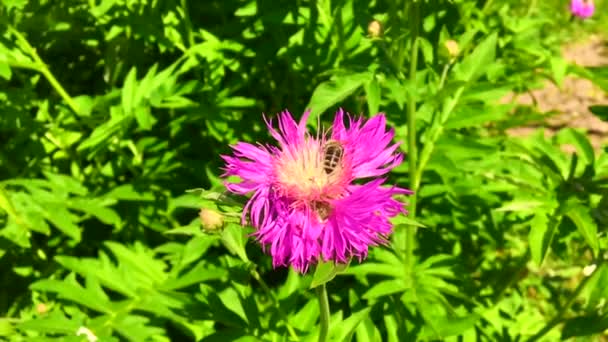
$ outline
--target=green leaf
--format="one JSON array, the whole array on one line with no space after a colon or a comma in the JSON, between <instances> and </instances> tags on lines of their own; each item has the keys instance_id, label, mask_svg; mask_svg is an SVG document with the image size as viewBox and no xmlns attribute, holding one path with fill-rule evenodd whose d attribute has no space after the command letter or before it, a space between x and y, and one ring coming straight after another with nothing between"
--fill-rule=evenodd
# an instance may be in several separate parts
<instances>
[{"instance_id":1,"label":"green leaf","mask_svg":"<svg viewBox=\"0 0 608 342\"><path fill-rule=\"evenodd\" d=\"M217 105L221 108L250 108L256 105L256 103L255 99L238 96L234 96L226 98L225 98L220 101Z\"/></svg>"},{"instance_id":2,"label":"green leaf","mask_svg":"<svg viewBox=\"0 0 608 342\"><path fill-rule=\"evenodd\" d=\"M63 314L58 311L53 311L45 317L37 318L25 321L17 325L17 329L24 331L35 331L46 334L53 333L63 333L69 335L73 334L75 335L81 325L81 324L64 316Z\"/></svg>"},{"instance_id":3,"label":"green leaf","mask_svg":"<svg viewBox=\"0 0 608 342\"><path fill-rule=\"evenodd\" d=\"M367 262L357 265L351 266L347 269L343 271L343 274L356 275L367 275L371 274L378 275L383 275L396 278L401 278L405 275L403 269L399 269L392 264L388 264L373 262Z\"/></svg>"},{"instance_id":4,"label":"green leaf","mask_svg":"<svg viewBox=\"0 0 608 342\"><path fill-rule=\"evenodd\" d=\"M134 110L135 118L139 126L144 130L148 130L152 128L152 127L157 121L152 114L149 106L143 105L138 107Z\"/></svg>"},{"instance_id":5,"label":"green leaf","mask_svg":"<svg viewBox=\"0 0 608 342\"><path fill-rule=\"evenodd\" d=\"M161 285L162 289L169 290L176 290L211 280L221 279L228 276L228 271L222 268L211 267L204 262L198 264L185 274L181 275L177 278L169 278Z\"/></svg>"},{"instance_id":6,"label":"green leaf","mask_svg":"<svg viewBox=\"0 0 608 342\"><path fill-rule=\"evenodd\" d=\"M134 105L134 101L136 93L137 79L137 71L135 66L129 72L126 77L124 83L121 95L121 101L123 112L128 115L130 115L135 106Z\"/></svg>"},{"instance_id":7,"label":"green leaf","mask_svg":"<svg viewBox=\"0 0 608 342\"><path fill-rule=\"evenodd\" d=\"M560 88L562 85L568 69L568 62L564 58L557 56L552 56L550 59L550 64L552 76L553 79Z\"/></svg>"},{"instance_id":8,"label":"green leaf","mask_svg":"<svg viewBox=\"0 0 608 342\"><path fill-rule=\"evenodd\" d=\"M365 342L381 342L380 333L378 329L374 324L373 320L368 316L357 326L356 331L356 341Z\"/></svg>"},{"instance_id":9,"label":"green leaf","mask_svg":"<svg viewBox=\"0 0 608 342\"><path fill-rule=\"evenodd\" d=\"M323 82L316 87L306 108L312 111L311 117L313 124L316 124L318 117L331 107L341 102L349 96L371 79L372 74L368 72L362 73L355 73L333 77L330 81Z\"/></svg>"},{"instance_id":10,"label":"green leaf","mask_svg":"<svg viewBox=\"0 0 608 342\"><path fill-rule=\"evenodd\" d=\"M93 199L81 198L75 198L70 200L70 208L82 211L97 218L102 222L109 225L119 226L121 222L120 216L113 210L102 205L101 201L97 198Z\"/></svg>"},{"instance_id":11,"label":"green leaf","mask_svg":"<svg viewBox=\"0 0 608 342\"><path fill-rule=\"evenodd\" d=\"M301 309L297 307L293 309L299 309L298 311L288 316L289 323L294 327L302 331L309 331L315 327L315 324L319 316L319 304L318 299L315 297L307 301Z\"/></svg>"},{"instance_id":12,"label":"green leaf","mask_svg":"<svg viewBox=\"0 0 608 342\"><path fill-rule=\"evenodd\" d=\"M9 319L4 318L0 318L0 337L13 335L15 333L15 329L13 325Z\"/></svg>"},{"instance_id":13,"label":"green leaf","mask_svg":"<svg viewBox=\"0 0 608 342\"><path fill-rule=\"evenodd\" d=\"M29 287L34 290L44 291L57 293L59 297L63 298L82 305L97 311L105 313L111 313L112 309L110 303L99 297L94 292L84 288L77 284L64 281L49 279L46 279L35 282Z\"/></svg>"},{"instance_id":14,"label":"green leaf","mask_svg":"<svg viewBox=\"0 0 608 342\"><path fill-rule=\"evenodd\" d=\"M45 218L51 222L56 228L68 236L72 239L76 241L80 241L81 235L80 228L74 222L74 215L69 212L66 208L55 204L48 203L45 209L44 214Z\"/></svg>"},{"instance_id":15,"label":"green leaf","mask_svg":"<svg viewBox=\"0 0 608 342\"><path fill-rule=\"evenodd\" d=\"M599 243L597 235L597 225L593 220L590 214L588 207L581 204L569 204L566 214L572 221L576 226L578 230L585 239L591 248L595 256L597 256L599 251Z\"/></svg>"},{"instance_id":16,"label":"green leaf","mask_svg":"<svg viewBox=\"0 0 608 342\"><path fill-rule=\"evenodd\" d=\"M134 185L130 184L123 184L111 190L105 194L105 197L115 199L127 201L154 201L155 197L152 193L147 191L143 191L143 189L136 189Z\"/></svg>"},{"instance_id":17,"label":"green leaf","mask_svg":"<svg viewBox=\"0 0 608 342\"><path fill-rule=\"evenodd\" d=\"M598 313L592 313L587 315L570 318L565 321L561 336L562 340L567 340L573 337L597 335L608 329L608 315L604 314L603 316Z\"/></svg>"},{"instance_id":18,"label":"green leaf","mask_svg":"<svg viewBox=\"0 0 608 342\"><path fill-rule=\"evenodd\" d=\"M501 212L501 211L508 212L506 211L525 212L534 212L540 209L553 207L551 199L544 200L542 199L537 200L535 199L517 199L515 200L506 202L501 206L494 210Z\"/></svg>"},{"instance_id":19,"label":"green leaf","mask_svg":"<svg viewBox=\"0 0 608 342\"><path fill-rule=\"evenodd\" d=\"M221 239L224 246L233 254L239 257L242 261L247 262L249 261L245 248L246 240L247 242L246 232L244 228L239 225L235 224L227 224L227 225L222 232Z\"/></svg>"},{"instance_id":20,"label":"green leaf","mask_svg":"<svg viewBox=\"0 0 608 342\"><path fill-rule=\"evenodd\" d=\"M348 264L336 264L332 261L326 262L320 261L316 266L312 281L310 287L311 289L317 287L326 283L332 280L337 275L347 269Z\"/></svg>"},{"instance_id":21,"label":"green leaf","mask_svg":"<svg viewBox=\"0 0 608 342\"><path fill-rule=\"evenodd\" d=\"M332 324L332 328L330 331L330 340L337 341L350 341L355 330L364 319L368 318L369 313L372 309L369 307L356 312L351 314L346 320L342 321L337 324Z\"/></svg>"},{"instance_id":22,"label":"green leaf","mask_svg":"<svg viewBox=\"0 0 608 342\"><path fill-rule=\"evenodd\" d=\"M508 117L509 111L510 108L505 106L474 106L470 105L468 106L461 106L456 109L448 119L445 125L445 128L450 129L458 129L470 127L480 127L488 123L502 120Z\"/></svg>"},{"instance_id":23,"label":"green leaf","mask_svg":"<svg viewBox=\"0 0 608 342\"><path fill-rule=\"evenodd\" d=\"M599 118L604 121L608 121L608 105L593 105L589 107L590 111Z\"/></svg>"},{"instance_id":24,"label":"green leaf","mask_svg":"<svg viewBox=\"0 0 608 342\"><path fill-rule=\"evenodd\" d=\"M239 295L233 288L228 288L220 293L219 292L219 297L224 306L231 311L239 316L245 322L249 325L249 321L244 309L241 297Z\"/></svg>"},{"instance_id":25,"label":"green leaf","mask_svg":"<svg viewBox=\"0 0 608 342\"><path fill-rule=\"evenodd\" d=\"M422 37L418 37L419 47L420 45L420 50L422 53L423 59L425 63L429 65L433 63L434 56L433 47L431 43L426 39Z\"/></svg>"},{"instance_id":26,"label":"green leaf","mask_svg":"<svg viewBox=\"0 0 608 342\"><path fill-rule=\"evenodd\" d=\"M4 78L5 80L10 81L12 74L9 64L2 61L0 61L0 77Z\"/></svg>"},{"instance_id":27,"label":"green leaf","mask_svg":"<svg viewBox=\"0 0 608 342\"><path fill-rule=\"evenodd\" d=\"M477 314L471 314L464 316L457 317L441 316L433 316L427 319L432 321L433 328L429 329L426 325L419 336L422 339L443 339L447 337L461 335L466 331L475 327L476 323L480 320L481 316Z\"/></svg>"},{"instance_id":28,"label":"green leaf","mask_svg":"<svg viewBox=\"0 0 608 342\"><path fill-rule=\"evenodd\" d=\"M370 81L365 84L365 90L367 101L369 114L372 115L378 113L381 99L380 87L375 77L373 77Z\"/></svg>"},{"instance_id":29,"label":"green leaf","mask_svg":"<svg viewBox=\"0 0 608 342\"><path fill-rule=\"evenodd\" d=\"M541 212L536 214L530 222L530 232L528 237L532 260L539 266L541 266L553 239L554 234L559 223L549 217L551 216L545 212Z\"/></svg>"},{"instance_id":30,"label":"green leaf","mask_svg":"<svg viewBox=\"0 0 608 342\"><path fill-rule=\"evenodd\" d=\"M379 282L370 288L362 297L368 300L385 296L396 293L402 292L409 288L403 279L395 279L393 280L387 280Z\"/></svg>"},{"instance_id":31,"label":"green leaf","mask_svg":"<svg viewBox=\"0 0 608 342\"><path fill-rule=\"evenodd\" d=\"M495 58L497 39L497 33L494 32L487 37L474 49L472 53L463 59L462 62L457 65L454 70L457 79L468 82L473 81L489 69L489 67L494 63Z\"/></svg>"},{"instance_id":32,"label":"green leaf","mask_svg":"<svg viewBox=\"0 0 608 342\"><path fill-rule=\"evenodd\" d=\"M422 228L427 228L426 226L416 220L413 219L405 215L398 215L390 219L394 226L395 225L403 225L414 226Z\"/></svg>"},{"instance_id":33,"label":"green leaf","mask_svg":"<svg viewBox=\"0 0 608 342\"><path fill-rule=\"evenodd\" d=\"M561 144L572 144L576 149L581 161L586 165L593 165L595 161L594 151L592 146L586 135L578 131L571 128L565 128L567 129L560 130L557 134L558 142Z\"/></svg>"}]
</instances>

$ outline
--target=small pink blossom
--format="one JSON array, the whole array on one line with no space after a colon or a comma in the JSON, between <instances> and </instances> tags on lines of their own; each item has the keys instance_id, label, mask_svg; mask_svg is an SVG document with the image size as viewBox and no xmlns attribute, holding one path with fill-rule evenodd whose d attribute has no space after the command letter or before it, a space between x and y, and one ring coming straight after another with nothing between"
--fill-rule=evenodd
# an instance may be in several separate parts
<instances>
[{"instance_id":1,"label":"small pink blossom","mask_svg":"<svg viewBox=\"0 0 608 342\"><path fill-rule=\"evenodd\" d=\"M595 8L593 0L571 0L570 5L570 10L572 14L578 17L585 19L590 17L593 15Z\"/></svg>"},{"instance_id":2,"label":"small pink blossom","mask_svg":"<svg viewBox=\"0 0 608 342\"><path fill-rule=\"evenodd\" d=\"M252 194L243 211L243 223L249 213L250 223L256 229L253 234L272 258L274 267L291 265L300 272L306 272L309 266L315 264L321 259L338 263L347 263L353 256L361 260L367 256L369 246L386 243L388 235L393 231L389 218L406 213L404 204L394 199L393 195L412 194L410 190L394 186L384 187L385 178L380 178L402 162L403 155L397 152L399 144L392 144L394 129L387 130L385 115L379 114L367 120L348 116L348 126L344 125L344 112L340 109L336 114L330 133L313 136L307 131L306 124L309 113L305 113L298 124L287 110L278 115L278 129L274 127L271 121L266 122L271 135L277 140L279 146L257 145L241 142L233 146L233 156L222 156L226 163L224 176L238 176L242 180L238 183L225 182L229 191L241 195ZM367 182L354 182L359 179L368 179Z\"/></svg>"}]
</instances>

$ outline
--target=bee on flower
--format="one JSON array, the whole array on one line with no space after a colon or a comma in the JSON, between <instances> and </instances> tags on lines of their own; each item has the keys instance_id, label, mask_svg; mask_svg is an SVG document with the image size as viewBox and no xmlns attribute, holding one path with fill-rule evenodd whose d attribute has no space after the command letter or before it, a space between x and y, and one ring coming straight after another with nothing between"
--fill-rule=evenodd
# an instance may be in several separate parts
<instances>
[{"instance_id":1,"label":"bee on flower","mask_svg":"<svg viewBox=\"0 0 608 342\"><path fill-rule=\"evenodd\" d=\"M313 136L307 131L306 124L309 112L305 113L298 123L288 111L278 114L278 130L269 120L265 121L270 133L279 143L275 146L240 142L233 146L233 156L222 156L226 163L224 176L239 176L240 182L226 182L227 190L237 194L252 194L243 211L243 223L248 215L257 240L272 257L274 267L291 265L300 272L305 272L321 259L338 263L347 263L353 256L361 260L367 256L369 246L386 243L388 235L392 232L392 225L389 219L399 214L407 214L404 204L392 197L396 195L412 194L410 190L394 186L383 186L386 180L383 176L403 161L403 155L397 152L399 143L392 144L394 129L387 129L385 115L379 114L367 120L348 116L348 126L344 125L345 113L339 109L329 133Z\"/></svg>"}]
</instances>

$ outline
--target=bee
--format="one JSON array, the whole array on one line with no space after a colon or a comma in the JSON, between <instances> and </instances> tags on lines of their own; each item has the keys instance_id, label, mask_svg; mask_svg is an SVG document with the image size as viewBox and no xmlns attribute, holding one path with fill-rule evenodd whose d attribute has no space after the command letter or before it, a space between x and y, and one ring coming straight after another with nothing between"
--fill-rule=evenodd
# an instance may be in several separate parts
<instances>
[{"instance_id":1,"label":"bee","mask_svg":"<svg viewBox=\"0 0 608 342\"><path fill-rule=\"evenodd\" d=\"M329 175L333 174L341 165L342 163L344 152L344 148L338 141L330 140L324 145L323 150L323 163L324 171Z\"/></svg>"}]
</instances>

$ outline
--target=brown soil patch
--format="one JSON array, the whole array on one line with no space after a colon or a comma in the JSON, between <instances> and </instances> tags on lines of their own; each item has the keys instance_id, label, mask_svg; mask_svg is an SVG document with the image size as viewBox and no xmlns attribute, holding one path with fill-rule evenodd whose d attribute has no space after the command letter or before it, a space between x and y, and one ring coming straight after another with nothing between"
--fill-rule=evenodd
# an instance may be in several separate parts
<instances>
[{"instance_id":1,"label":"brown soil patch","mask_svg":"<svg viewBox=\"0 0 608 342\"><path fill-rule=\"evenodd\" d=\"M502 101L509 102L514 101L523 105L535 105L542 112L557 112L558 114L547 118L542 126L546 127L546 134L551 135L561 128L567 127L580 128L586 131L591 142L596 150L600 149L602 145L608 141L608 123L601 120L589 111L588 107L592 105L608 105L608 95L589 80L568 75L564 80L561 88L551 82L547 81L544 87L524 94L510 94ZM598 36L592 36L587 40L566 45L562 49L562 56L571 63L583 66L597 66L608 65L608 55L607 42ZM526 136L539 127L538 125L519 127L508 130L508 134L515 136Z\"/></svg>"}]
</instances>

